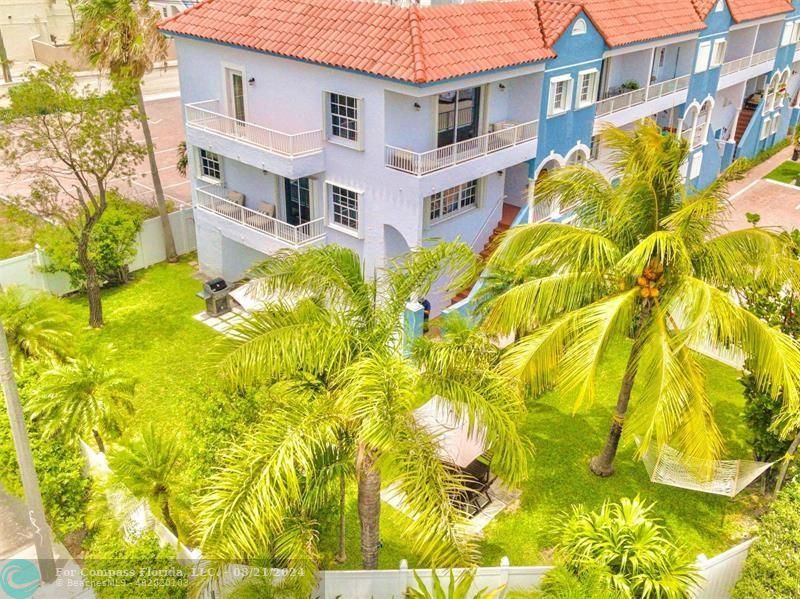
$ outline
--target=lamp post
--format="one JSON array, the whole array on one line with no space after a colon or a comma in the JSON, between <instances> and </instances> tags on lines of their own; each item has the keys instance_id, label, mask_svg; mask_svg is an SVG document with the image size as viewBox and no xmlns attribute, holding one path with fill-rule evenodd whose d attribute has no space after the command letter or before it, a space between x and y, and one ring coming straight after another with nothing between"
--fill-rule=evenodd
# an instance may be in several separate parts
<instances>
[{"instance_id":1,"label":"lamp post","mask_svg":"<svg viewBox=\"0 0 800 599\"><path fill-rule=\"evenodd\" d=\"M0 322L0 381L11 426L11 430L21 475L30 522L34 530L34 541L40 575L45 583L53 582L56 577L56 571L50 532L45 519L38 478L35 470L28 436L13 370L7 339L2 322Z\"/></svg>"}]
</instances>

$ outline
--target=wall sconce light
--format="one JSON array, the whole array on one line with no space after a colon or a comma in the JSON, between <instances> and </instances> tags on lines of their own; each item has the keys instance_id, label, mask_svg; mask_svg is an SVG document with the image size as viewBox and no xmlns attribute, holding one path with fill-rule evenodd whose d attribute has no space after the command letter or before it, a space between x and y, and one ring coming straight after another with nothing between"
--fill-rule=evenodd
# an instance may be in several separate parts
<instances>
[{"instance_id":1,"label":"wall sconce light","mask_svg":"<svg viewBox=\"0 0 800 599\"><path fill-rule=\"evenodd\" d=\"M505 90L506 88L505 84L501 83L499 85L499 89L501 90Z\"/></svg>"},{"instance_id":2,"label":"wall sconce light","mask_svg":"<svg viewBox=\"0 0 800 599\"><path fill-rule=\"evenodd\" d=\"M421 105L417 102L416 101L413 105L413 106L416 111L420 111L421 109Z\"/></svg>"},{"instance_id":3,"label":"wall sconce light","mask_svg":"<svg viewBox=\"0 0 800 599\"><path fill-rule=\"evenodd\" d=\"M500 170L496 171L496 173L498 176L503 176L504 172L503 170Z\"/></svg>"},{"instance_id":4,"label":"wall sconce light","mask_svg":"<svg viewBox=\"0 0 800 599\"><path fill-rule=\"evenodd\" d=\"M253 77L252 77L248 79L248 83L250 86L254 86L255 82L255 78Z\"/></svg>"}]
</instances>

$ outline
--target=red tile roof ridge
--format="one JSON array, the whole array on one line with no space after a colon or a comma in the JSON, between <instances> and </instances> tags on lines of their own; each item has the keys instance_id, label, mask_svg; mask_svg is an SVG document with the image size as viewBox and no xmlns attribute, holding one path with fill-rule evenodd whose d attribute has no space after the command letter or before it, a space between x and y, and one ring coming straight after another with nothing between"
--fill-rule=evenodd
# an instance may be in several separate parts
<instances>
[{"instance_id":1,"label":"red tile roof ridge","mask_svg":"<svg viewBox=\"0 0 800 599\"><path fill-rule=\"evenodd\" d=\"M409 11L409 24L413 57L414 82L418 83L426 81L427 75L424 52L420 30L419 15L419 7L415 5Z\"/></svg>"}]
</instances>

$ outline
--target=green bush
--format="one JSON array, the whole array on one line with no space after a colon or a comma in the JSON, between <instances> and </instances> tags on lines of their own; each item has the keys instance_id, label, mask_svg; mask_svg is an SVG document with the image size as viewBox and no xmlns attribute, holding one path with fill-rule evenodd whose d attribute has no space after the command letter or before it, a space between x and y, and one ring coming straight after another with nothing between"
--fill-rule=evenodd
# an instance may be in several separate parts
<instances>
[{"instance_id":1,"label":"green bush","mask_svg":"<svg viewBox=\"0 0 800 599\"><path fill-rule=\"evenodd\" d=\"M783 489L759 524L758 538L750 549L741 578L736 585L733 595L734 599L795 599L800 596L800 526L800 481L794 481Z\"/></svg>"},{"instance_id":2,"label":"green bush","mask_svg":"<svg viewBox=\"0 0 800 599\"><path fill-rule=\"evenodd\" d=\"M126 283L129 277L127 265L136 253L134 243L143 223L149 212L146 206L125 199L113 191L109 191L108 206L93 230L90 245L90 256L96 263L100 277L111 285ZM51 262L43 268L47 272L62 272L68 275L72 285L82 290L85 285L85 274L77 261L76 242L65 227L45 227L39 233L36 239Z\"/></svg>"},{"instance_id":3,"label":"green bush","mask_svg":"<svg viewBox=\"0 0 800 599\"><path fill-rule=\"evenodd\" d=\"M171 548L160 547L156 536L151 532L145 533L133 542L129 543L123 540L121 530L114 526L108 526L91 538L90 546L84 561L84 572L87 584L92 587L97 597L101 599L128 599L132 597L139 599L174 599L187 597L190 570L177 562L175 553Z\"/></svg>"}]
</instances>

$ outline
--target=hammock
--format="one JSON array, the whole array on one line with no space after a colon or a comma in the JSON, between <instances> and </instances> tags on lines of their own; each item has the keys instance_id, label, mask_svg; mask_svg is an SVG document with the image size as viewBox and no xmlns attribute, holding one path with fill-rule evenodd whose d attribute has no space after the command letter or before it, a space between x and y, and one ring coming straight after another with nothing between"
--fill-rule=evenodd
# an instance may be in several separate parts
<instances>
[{"instance_id":1,"label":"hammock","mask_svg":"<svg viewBox=\"0 0 800 599\"><path fill-rule=\"evenodd\" d=\"M642 459L652 482L692 490L731 497L735 496L771 467L772 463L743 460L721 460L712 462L695 459L687 459L678 451L671 447L664 445L660 450L651 444L650 448L643 454ZM699 478L694 472L709 471L709 478ZM637 436L636 443L640 446L640 440Z\"/></svg>"}]
</instances>

